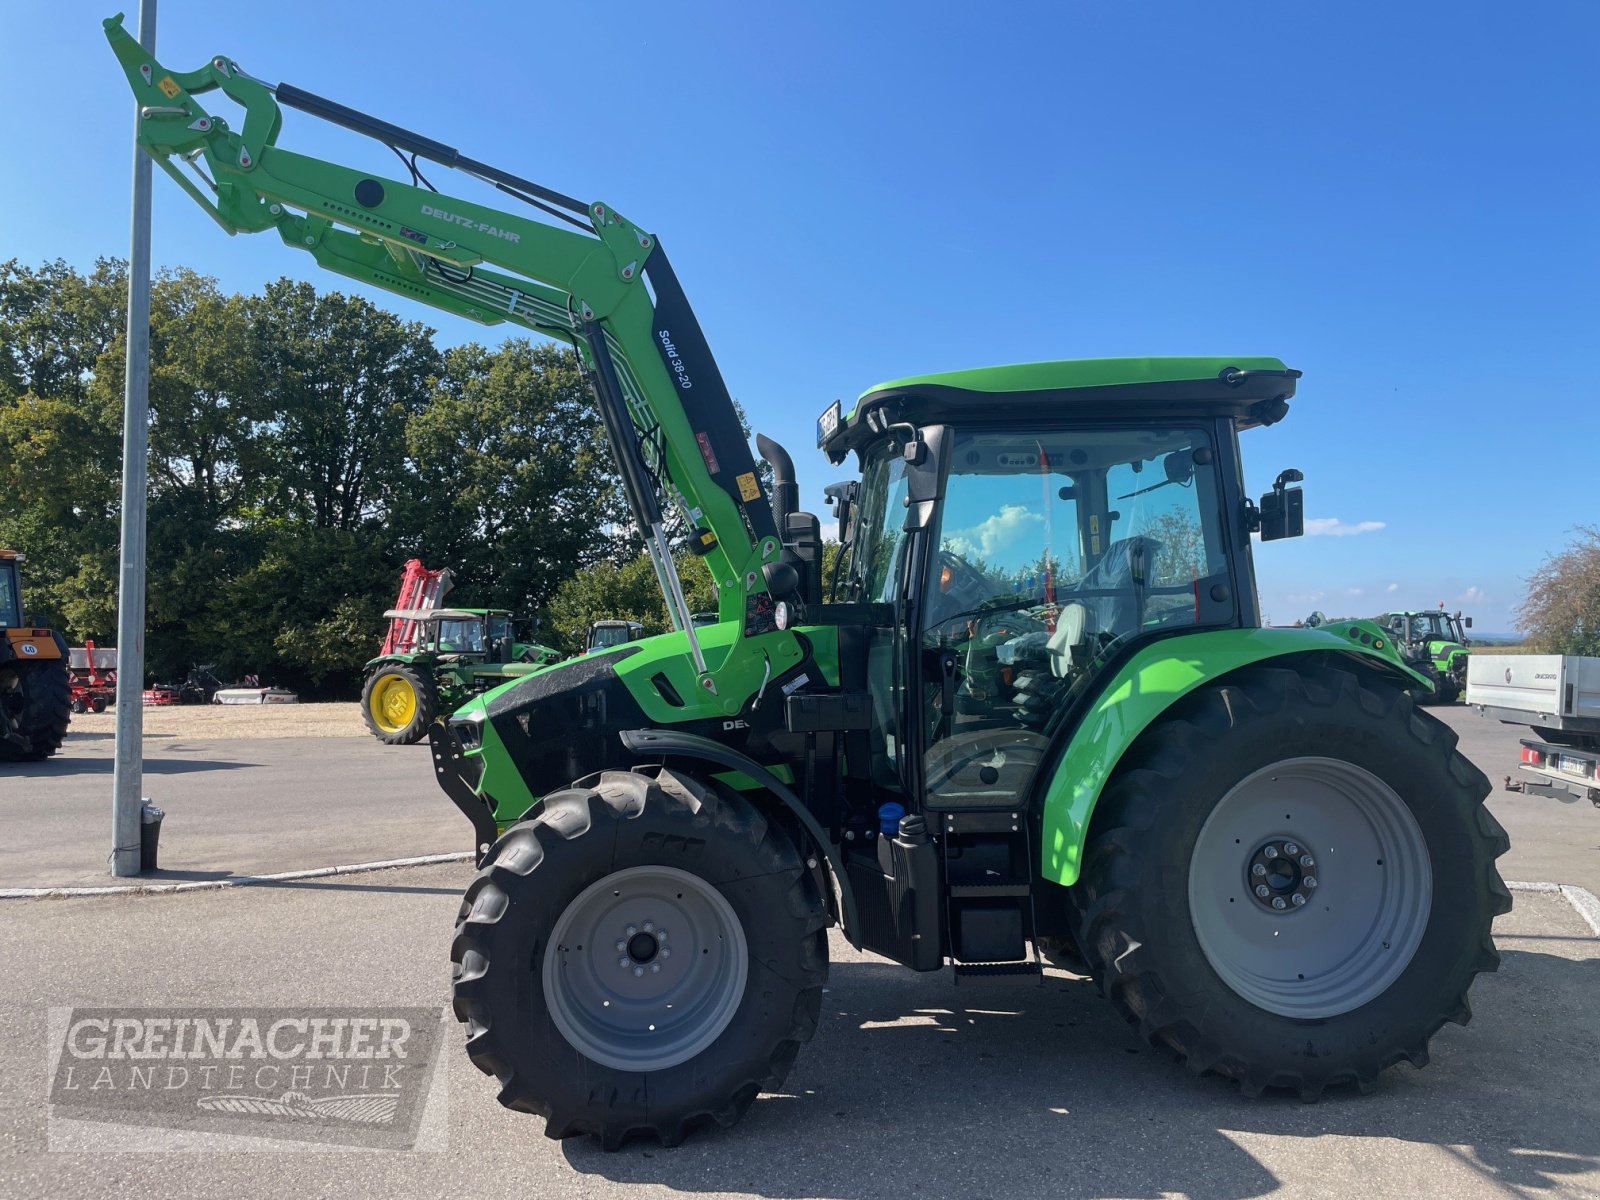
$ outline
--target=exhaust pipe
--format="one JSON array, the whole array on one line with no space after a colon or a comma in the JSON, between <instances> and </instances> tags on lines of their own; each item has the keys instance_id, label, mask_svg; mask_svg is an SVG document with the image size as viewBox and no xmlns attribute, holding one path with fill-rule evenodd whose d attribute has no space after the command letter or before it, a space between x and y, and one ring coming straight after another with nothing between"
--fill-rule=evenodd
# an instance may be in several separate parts
<instances>
[{"instance_id":1,"label":"exhaust pipe","mask_svg":"<svg viewBox=\"0 0 1600 1200\"><path fill-rule=\"evenodd\" d=\"M798 510L798 490L792 458L783 447L759 432L756 436L756 446L761 457L771 465L774 471L774 481L772 501L774 519L781 539L788 540L788 518Z\"/></svg>"}]
</instances>

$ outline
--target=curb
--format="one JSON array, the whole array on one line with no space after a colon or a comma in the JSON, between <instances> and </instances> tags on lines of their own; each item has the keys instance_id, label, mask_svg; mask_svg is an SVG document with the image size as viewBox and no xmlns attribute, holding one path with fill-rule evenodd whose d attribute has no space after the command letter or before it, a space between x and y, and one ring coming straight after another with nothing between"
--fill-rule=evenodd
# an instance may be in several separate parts
<instances>
[{"instance_id":1,"label":"curb","mask_svg":"<svg viewBox=\"0 0 1600 1200\"><path fill-rule=\"evenodd\" d=\"M129 894L144 895L216 890L272 884L279 882L318 878L391 869L470 861L475 855L469 851L448 853L250 876L231 877L215 880L85 887L23 888L0 889L0 900L98 897Z\"/></svg>"},{"instance_id":2,"label":"curb","mask_svg":"<svg viewBox=\"0 0 1600 1200\"><path fill-rule=\"evenodd\" d=\"M1507 881L1506 886L1513 891L1552 893L1560 893L1589 927L1596 937L1600 937L1600 898L1588 890L1579 886L1542 882L1525 882Z\"/></svg>"}]
</instances>

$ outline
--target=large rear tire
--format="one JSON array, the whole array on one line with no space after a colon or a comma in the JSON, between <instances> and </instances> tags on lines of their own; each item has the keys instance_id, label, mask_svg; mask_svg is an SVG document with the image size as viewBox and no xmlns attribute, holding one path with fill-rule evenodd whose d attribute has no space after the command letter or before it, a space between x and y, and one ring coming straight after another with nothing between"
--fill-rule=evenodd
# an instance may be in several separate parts
<instances>
[{"instance_id":1,"label":"large rear tire","mask_svg":"<svg viewBox=\"0 0 1600 1200\"><path fill-rule=\"evenodd\" d=\"M388 745L410 745L422 739L440 710L436 682L429 676L409 666L396 663L384 663L370 673L364 684L361 701L363 720L376 738Z\"/></svg>"},{"instance_id":2,"label":"large rear tire","mask_svg":"<svg viewBox=\"0 0 1600 1200\"><path fill-rule=\"evenodd\" d=\"M731 1126L762 1091L781 1086L801 1045L814 1033L827 974L826 909L813 879L791 839L744 800L666 769L601 772L547 798L536 817L516 825L498 841L465 895L453 945L455 1016L468 1027L468 1053L479 1069L498 1078L502 1105L543 1116L552 1139L591 1133L613 1150L634 1136L652 1135L671 1146L704 1122Z\"/></svg>"},{"instance_id":3,"label":"large rear tire","mask_svg":"<svg viewBox=\"0 0 1600 1200\"><path fill-rule=\"evenodd\" d=\"M1490 925L1512 902L1494 866L1509 840L1482 804L1490 781L1455 750L1456 735L1395 688L1341 671L1255 668L1188 696L1139 740L1100 801L1079 886L1083 945L1105 993L1148 1039L1174 1048L1197 1073L1210 1069L1238 1080L1247 1095L1280 1086L1314 1099L1330 1084L1352 1082L1365 1091L1384 1068L1403 1059L1425 1066L1429 1039L1447 1020L1463 1024L1471 1017L1466 994L1475 975L1498 967Z\"/></svg>"},{"instance_id":4,"label":"large rear tire","mask_svg":"<svg viewBox=\"0 0 1600 1200\"><path fill-rule=\"evenodd\" d=\"M0 761L41 761L56 754L64 742L72 713L71 683L65 660L49 660L44 662L10 663L0 668L0 704L5 704L13 730L28 743L25 748L0 739Z\"/></svg>"}]
</instances>

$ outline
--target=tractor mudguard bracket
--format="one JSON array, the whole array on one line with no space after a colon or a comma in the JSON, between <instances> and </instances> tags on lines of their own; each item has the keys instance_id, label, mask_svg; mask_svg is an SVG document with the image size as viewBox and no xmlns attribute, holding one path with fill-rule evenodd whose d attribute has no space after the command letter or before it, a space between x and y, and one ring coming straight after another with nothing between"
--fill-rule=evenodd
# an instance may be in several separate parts
<instances>
[{"instance_id":1,"label":"tractor mudguard bracket","mask_svg":"<svg viewBox=\"0 0 1600 1200\"><path fill-rule=\"evenodd\" d=\"M666 760L673 758L700 760L748 775L781 802L802 825L824 858L839 893L840 923L843 932L853 946L860 948L860 933L855 899L841 856L821 825L793 791L767 768L742 753L704 736L666 729L636 729L619 733L624 746L636 756Z\"/></svg>"},{"instance_id":2,"label":"tractor mudguard bracket","mask_svg":"<svg viewBox=\"0 0 1600 1200\"><path fill-rule=\"evenodd\" d=\"M472 824L474 831L474 851L476 865L481 866L488 852L499 836L492 800L477 794L469 783L466 774L466 761L458 740L443 720L435 720L427 730L437 779L442 790Z\"/></svg>"}]
</instances>

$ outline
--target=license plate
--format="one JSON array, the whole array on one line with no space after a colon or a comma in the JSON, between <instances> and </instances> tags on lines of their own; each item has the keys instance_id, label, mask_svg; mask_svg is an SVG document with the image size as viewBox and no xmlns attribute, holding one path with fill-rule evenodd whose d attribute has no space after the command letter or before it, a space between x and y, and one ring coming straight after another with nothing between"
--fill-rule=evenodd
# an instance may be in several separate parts
<instances>
[{"instance_id":1,"label":"license plate","mask_svg":"<svg viewBox=\"0 0 1600 1200\"><path fill-rule=\"evenodd\" d=\"M1563 773L1571 775L1587 777L1590 773L1590 765L1588 760L1568 755L1561 755L1559 762L1559 770Z\"/></svg>"}]
</instances>

